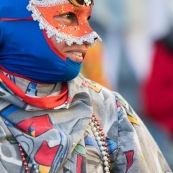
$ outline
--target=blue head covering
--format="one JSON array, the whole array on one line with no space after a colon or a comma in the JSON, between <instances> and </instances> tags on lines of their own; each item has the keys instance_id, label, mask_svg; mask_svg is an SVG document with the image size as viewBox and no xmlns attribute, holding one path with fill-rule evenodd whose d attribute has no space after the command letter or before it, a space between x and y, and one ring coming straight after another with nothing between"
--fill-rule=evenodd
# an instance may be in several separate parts
<instances>
[{"instance_id":1,"label":"blue head covering","mask_svg":"<svg viewBox=\"0 0 173 173\"><path fill-rule=\"evenodd\" d=\"M38 22L31 20L21 20L9 21L6 19L23 19L30 18L31 14L26 8L28 4L28 0L1 0L0 7L0 65L7 70L12 73L17 74L35 81L49 83L63 82L68 81L74 78L80 73L81 63L76 62L68 58L65 60L55 54L49 46L45 38L42 30L40 30Z\"/></svg>"}]
</instances>

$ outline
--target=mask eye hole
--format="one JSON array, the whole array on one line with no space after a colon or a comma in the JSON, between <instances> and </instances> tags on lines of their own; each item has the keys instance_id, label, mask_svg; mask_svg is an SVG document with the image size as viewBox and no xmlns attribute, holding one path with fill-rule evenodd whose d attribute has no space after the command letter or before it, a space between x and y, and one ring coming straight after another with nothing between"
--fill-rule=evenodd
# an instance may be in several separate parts
<instances>
[{"instance_id":1,"label":"mask eye hole","mask_svg":"<svg viewBox=\"0 0 173 173\"><path fill-rule=\"evenodd\" d=\"M76 6L80 6L86 4L90 3L89 4L89 5L93 5L93 0L69 0L72 4ZM88 6L88 5L87 4L87 6Z\"/></svg>"},{"instance_id":2,"label":"mask eye hole","mask_svg":"<svg viewBox=\"0 0 173 173\"><path fill-rule=\"evenodd\" d=\"M71 12L63 14L60 15L57 15L53 17L54 19L55 20L59 23L63 25L70 26L77 26L78 24L78 20L75 14Z\"/></svg>"},{"instance_id":3,"label":"mask eye hole","mask_svg":"<svg viewBox=\"0 0 173 173\"><path fill-rule=\"evenodd\" d=\"M83 0L76 0L80 5L84 5L85 3L85 1Z\"/></svg>"}]
</instances>

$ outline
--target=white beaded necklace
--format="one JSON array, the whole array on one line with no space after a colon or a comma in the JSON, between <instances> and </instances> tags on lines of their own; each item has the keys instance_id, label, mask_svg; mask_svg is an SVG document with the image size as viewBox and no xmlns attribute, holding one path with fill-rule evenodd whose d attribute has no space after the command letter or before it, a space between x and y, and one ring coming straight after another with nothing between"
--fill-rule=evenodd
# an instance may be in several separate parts
<instances>
[{"instance_id":1,"label":"white beaded necklace","mask_svg":"<svg viewBox=\"0 0 173 173\"><path fill-rule=\"evenodd\" d=\"M104 172L106 173L110 173L109 161L109 157L108 150L106 146L107 146L106 139L102 128L101 127L99 122L98 119L97 119L95 114L93 114L90 122L91 130L92 130L96 140L99 146L101 152L103 165L104 167Z\"/></svg>"}]
</instances>

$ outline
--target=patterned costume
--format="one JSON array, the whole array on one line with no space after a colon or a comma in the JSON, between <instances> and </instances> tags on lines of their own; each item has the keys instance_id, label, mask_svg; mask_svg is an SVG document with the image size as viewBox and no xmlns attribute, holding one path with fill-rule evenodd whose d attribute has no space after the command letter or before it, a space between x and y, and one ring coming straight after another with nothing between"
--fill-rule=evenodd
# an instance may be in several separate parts
<instances>
[{"instance_id":1,"label":"patterned costume","mask_svg":"<svg viewBox=\"0 0 173 173\"><path fill-rule=\"evenodd\" d=\"M145 127L142 122L129 105L118 93L112 92L91 81L86 79L80 75L76 78L68 83L68 98L66 102L55 109L48 110L39 108L29 105L18 98L4 86L8 85L7 78L3 78L3 82L1 82L1 137L0 135L1 143L0 147L1 151L1 162L0 167L1 173L15 173L24 172L25 167L22 163L18 145L19 142L27 155L27 161L31 172L38 170L42 173L64 173L68 172L75 173L91 173L93 172L100 173L104 172L102 165L102 156L100 152L99 146L94 136L89 123L93 113L97 116L105 134L110 156L110 169L112 173L167 173L171 172L159 149ZM20 86L25 93L29 92L33 94L42 95L46 93L55 93L56 84L37 84L12 76L7 76L18 86ZM33 103L35 98L32 97Z\"/></svg>"},{"instance_id":2,"label":"patterned costume","mask_svg":"<svg viewBox=\"0 0 173 173\"><path fill-rule=\"evenodd\" d=\"M142 122L129 105L118 93L109 90L85 78L79 74L81 63L74 61L58 52L52 45L49 38L54 37L58 43L65 41L67 45L76 44L81 45L86 42L91 45L100 37L88 26L88 20L92 9L93 1L89 0L31 0L28 5L28 0L3 0L0 5L0 94L0 172L5 173L102 173L170 173L171 171L158 147ZM76 26L62 25L54 21L55 16L58 21L60 17L72 14L78 16L78 22ZM71 36L68 31L72 32Z\"/></svg>"}]
</instances>

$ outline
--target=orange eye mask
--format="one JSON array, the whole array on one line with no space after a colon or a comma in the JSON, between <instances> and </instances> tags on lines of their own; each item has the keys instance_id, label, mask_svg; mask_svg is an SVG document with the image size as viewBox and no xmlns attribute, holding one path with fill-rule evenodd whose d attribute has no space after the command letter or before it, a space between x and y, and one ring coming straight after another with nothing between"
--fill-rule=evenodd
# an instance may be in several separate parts
<instances>
[{"instance_id":1,"label":"orange eye mask","mask_svg":"<svg viewBox=\"0 0 173 173\"><path fill-rule=\"evenodd\" d=\"M90 0L52 0L51 3L47 0L41 0L43 1L35 0L31 0L27 8L32 12L33 19L38 21L39 23L40 29L45 29L47 34L49 38L53 36L55 36L58 43L64 40L68 45L70 45L74 43L79 44L83 44L83 42L87 42L92 45L94 44L96 39L100 39L101 40L97 33L93 31L88 22L88 18L91 16L92 10L92 1Z\"/></svg>"}]
</instances>

